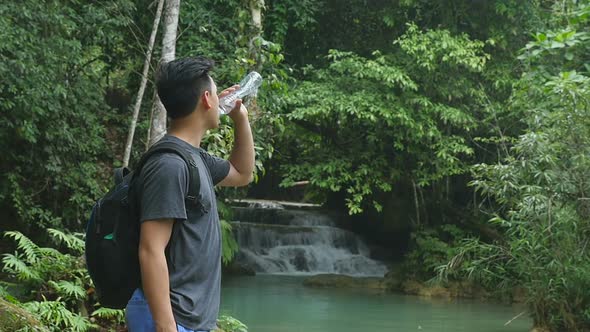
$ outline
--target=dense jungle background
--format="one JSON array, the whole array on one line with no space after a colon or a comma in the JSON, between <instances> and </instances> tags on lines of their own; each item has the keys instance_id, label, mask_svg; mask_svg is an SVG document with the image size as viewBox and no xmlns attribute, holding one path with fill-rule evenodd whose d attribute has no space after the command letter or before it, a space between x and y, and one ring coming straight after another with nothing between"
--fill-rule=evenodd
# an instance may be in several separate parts
<instances>
[{"instance_id":1,"label":"dense jungle background","mask_svg":"<svg viewBox=\"0 0 590 332\"><path fill-rule=\"evenodd\" d=\"M510 294L516 287L523 292L528 314L536 327L552 331L590 331L590 15L589 0L204 0L180 2L175 57L204 55L217 61L212 75L220 87L231 86L250 70L258 70L265 80L250 110L257 154L255 182L246 188L218 190L224 229L224 261L228 265L238 248L231 234L231 201L242 197L315 203L349 215L345 226L366 238L382 259L404 271L404 278L445 285L467 281L497 293ZM130 0L21 0L0 3L0 143L3 149L0 164L0 250L3 255L0 291L3 311L18 310L30 330L73 331L121 328L122 312L97 306L82 257L84 246L82 236L94 202L111 188L113 168L123 166L124 152L158 1ZM131 151L131 168L149 144L154 89L152 78L162 54L161 28L156 40ZM209 133L202 147L223 158L230 155L233 137L231 122L224 116L220 130ZM222 317L219 324L228 331L245 329L232 317ZM259 10L261 23L252 19Z\"/></svg>"}]
</instances>

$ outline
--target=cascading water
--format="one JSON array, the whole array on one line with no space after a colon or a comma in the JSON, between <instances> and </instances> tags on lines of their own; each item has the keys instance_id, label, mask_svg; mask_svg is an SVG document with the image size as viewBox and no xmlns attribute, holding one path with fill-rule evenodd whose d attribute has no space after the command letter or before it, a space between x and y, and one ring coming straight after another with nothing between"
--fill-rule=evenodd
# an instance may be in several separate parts
<instances>
[{"instance_id":1,"label":"cascading water","mask_svg":"<svg viewBox=\"0 0 590 332\"><path fill-rule=\"evenodd\" d=\"M234 207L235 219L240 220L232 224L240 249L237 259L239 263L250 267L259 273L303 275L310 275L324 273L330 273L357 276L383 276L387 271L386 266L382 263L369 258L370 252L368 248L357 235L351 232L335 227L334 216L316 209L305 210L286 208L282 205L275 202L251 202L248 207Z\"/></svg>"}]
</instances>

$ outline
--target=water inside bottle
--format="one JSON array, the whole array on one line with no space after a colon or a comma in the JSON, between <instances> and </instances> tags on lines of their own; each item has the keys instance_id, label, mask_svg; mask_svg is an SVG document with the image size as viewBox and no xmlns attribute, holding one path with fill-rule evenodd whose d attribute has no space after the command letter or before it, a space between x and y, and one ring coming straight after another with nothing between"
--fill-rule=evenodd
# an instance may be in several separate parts
<instances>
[{"instance_id":1,"label":"water inside bottle","mask_svg":"<svg viewBox=\"0 0 590 332\"><path fill-rule=\"evenodd\" d=\"M234 108L236 99L242 99L248 96L255 96L258 90L261 85L263 80L260 74L254 71L248 74L241 80L239 89L220 99L219 108L220 114L224 115L229 113Z\"/></svg>"}]
</instances>

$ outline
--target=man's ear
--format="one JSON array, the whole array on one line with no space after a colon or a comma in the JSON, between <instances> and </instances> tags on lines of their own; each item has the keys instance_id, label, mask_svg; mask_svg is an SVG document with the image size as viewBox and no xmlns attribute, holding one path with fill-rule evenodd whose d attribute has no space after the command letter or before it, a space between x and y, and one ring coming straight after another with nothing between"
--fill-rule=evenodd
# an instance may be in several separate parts
<instances>
[{"instance_id":1,"label":"man's ear","mask_svg":"<svg viewBox=\"0 0 590 332\"><path fill-rule=\"evenodd\" d=\"M203 105L207 110L211 108L212 108L211 97L211 95L209 91L207 89L201 96L201 102Z\"/></svg>"}]
</instances>

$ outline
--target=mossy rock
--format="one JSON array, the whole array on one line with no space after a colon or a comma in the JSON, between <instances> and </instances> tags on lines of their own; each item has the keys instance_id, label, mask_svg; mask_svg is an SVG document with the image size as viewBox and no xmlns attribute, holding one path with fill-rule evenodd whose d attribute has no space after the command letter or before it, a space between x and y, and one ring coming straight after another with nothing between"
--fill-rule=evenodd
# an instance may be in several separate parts
<instances>
[{"instance_id":1,"label":"mossy rock","mask_svg":"<svg viewBox=\"0 0 590 332\"><path fill-rule=\"evenodd\" d=\"M376 290L385 290L386 288L383 282L383 278L375 277L353 277L344 275L328 274L320 274L305 279L303 283L307 287L330 288L358 288Z\"/></svg>"},{"instance_id":2,"label":"mossy rock","mask_svg":"<svg viewBox=\"0 0 590 332\"><path fill-rule=\"evenodd\" d=\"M20 307L4 300L0 298L0 331L5 332L3 331L9 332L22 330L23 331L30 331L43 332L50 331L28 312Z\"/></svg>"},{"instance_id":3,"label":"mossy rock","mask_svg":"<svg viewBox=\"0 0 590 332\"><path fill-rule=\"evenodd\" d=\"M383 284L386 289L391 292L398 292L403 291L402 287L404 282L406 278L406 272L401 269L399 264L394 266L390 266L389 270L384 277Z\"/></svg>"},{"instance_id":4,"label":"mossy rock","mask_svg":"<svg viewBox=\"0 0 590 332\"><path fill-rule=\"evenodd\" d=\"M482 287L469 282L450 282L445 285L435 284L431 285L413 280L409 280L402 283L402 290L405 294L416 295L425 297L454 299L455 298L464 298L484 300L492 298L492 295Z\"/></svg>"}]
</instances>

